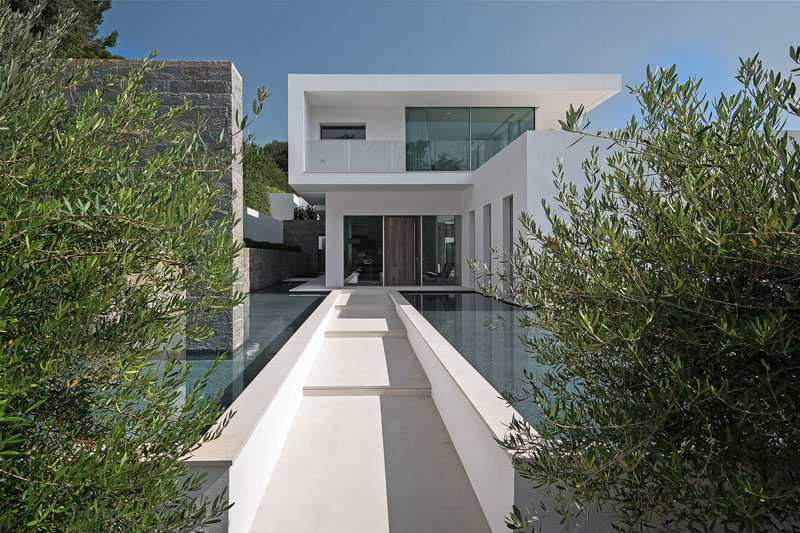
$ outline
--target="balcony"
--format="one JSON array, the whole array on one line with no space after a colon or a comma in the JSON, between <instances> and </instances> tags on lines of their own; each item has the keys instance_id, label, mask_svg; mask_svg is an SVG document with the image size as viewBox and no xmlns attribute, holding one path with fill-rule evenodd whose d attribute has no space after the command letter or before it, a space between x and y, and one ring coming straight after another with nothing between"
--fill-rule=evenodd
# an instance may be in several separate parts
<instances>
[{"instance_id":1,"label":"balcony","mask_svg":"<svg viewBox=\"0 0 800 533\"><path fill-rule=\"evenodd\" d=\"M309 140L306 145L306 171L323 172L401 172L405 171L405 142L389 140Z\"/></svg>"},{"instance_id":2,"label":"balcony","mask_svg":"<svg viewBox=\"0 0 800 533\"><path fill-rule=\"evenodd\" d=\"M504 148L509 143L503 140L416 141L409 143L398 140L337 140L310 140L306 142L306 153L305 170L311 172L468 172L476 169Z\"/></svg>"}]
</instances>

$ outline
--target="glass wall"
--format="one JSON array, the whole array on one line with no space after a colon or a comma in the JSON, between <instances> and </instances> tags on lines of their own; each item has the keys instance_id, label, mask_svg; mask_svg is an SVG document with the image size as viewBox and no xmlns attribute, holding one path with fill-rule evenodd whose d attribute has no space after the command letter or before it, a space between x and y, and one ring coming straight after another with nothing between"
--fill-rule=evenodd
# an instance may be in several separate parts
<instances>
[{"instance_id":1,"label":"glass wall","mask_svg":"<svg viewBox=\"0 0 800 533\"><path fill-rule=\"evenodd\" d=\"M344 285L352 284L365 285L383 285L383 222L381 216L344 216Z\"/></svg>"},{"instance_id":2,"label":"glass wall","mask_svg":"<svg viewBox=\"0 0 800 533\"><path fill-rule=\"evenodd\" d=\"M469 108L406 108L406 171L469 171Z\"/></svg>"},{"instance_id":3,"label":"glass wall","mask_svg":"<svg viewBox=\"0 0 800 533\"><path fill-rule=\"evenodd\" d=\"M461 258L460 215L439 215L437 216L422 216L422 257L423 285L461 285Z\"/></svg>"},{"instance_id":4,"label":"glass wall","mask_svg":"<svg viewBox=\"0 0 800 533\"><path fill-rule=\"evenodd\" d=\"M526 131L534 129L534 112L532 108L471 108L471 145L472 169L476 169L517 138Z\"/></svg>"},{"instance_id":5,"label":"glass wall","mask_svg":"<svg viewBox=\"0 0 800 533\"><path fill-rule=\"evenodd\" d=\"M407 107L406 112L406 171L467 171L476 169L526 131L534 129L534 109L513 107L499 108L423 108Z\"/></svg>"}]
</instances>

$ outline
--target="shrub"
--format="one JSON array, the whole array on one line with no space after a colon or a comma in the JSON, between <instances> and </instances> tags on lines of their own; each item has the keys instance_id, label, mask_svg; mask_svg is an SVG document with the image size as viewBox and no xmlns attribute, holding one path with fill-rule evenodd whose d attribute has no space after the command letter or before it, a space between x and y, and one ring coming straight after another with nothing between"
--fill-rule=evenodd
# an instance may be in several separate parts
<instances>
[{"instance_id":1,"label":"shrub","mask_svg":"<svg viewBox=\"0 0 800 533\"><path fill-rule=\"evenodd\" d=\"M232 265L239 248L231 238L235 220L226 210L232 199L213 183L230 170L231 154L202 145L200 133L186 132L176 122L191 110L188 104L160 114L158 97L141 89L144 75L157 66L147 59L139 69L87 93L77 94L89 68L55 59L65 24L36 35L31 31L37 11L24 17L0 3L0 177L0 432L0 531L182 531L205 527L224 509L224 500L193 496L204 476L190 475L182 459L202 440L216 437L220 429L203 436L221 412L217 399L205 391L208 374L191 386L185 382L190 368L170 354L158 364L152 359L180 337L201 338L211 333L202 319L241 301L231 290L237 275ZM70 104L67 92L79 97Z\"/></svg>"},{"instance_id":2,"label":"shrub","mask_svg":"<svg viewBox=\"0 0 800 533\"><path fill-rule=\"evenodd\" d=\"M299 246L280 243L275 243L267 241L256 241L248 238L244 238L245 246L251 248L266 249L287 251L300 252L301 250Z\"/></svg>"},{"instance_id":3,"label":"shrub","mask_svg":"<svg viewBox=\"0 0 800 533\"><path fill-rule=\"evenodd\" d=\"M271 215L269 194L277 192L293 192L288 183L288 178L284 170L280 168L274 159L272 153L275 148L275 142L265 146L260 146L251 142L244 143L243 150L243 201L245 205L268 215Z\"/></svg>"},{"instance_id":4,"label":"shrub","mask_svg":"<svg viewBox=\"0 0 800 533\"><path fill-rule=\"evenodd\" d=\"M558 513L571 520L581 511L609 510L619 530L762 530L795 528L800 520L800 158L797 141L782 129L786 116L800 116L800 104L792 78L764 70L758 57L740 62L741 91L708 102L695 78L680 82L674 69L648 71L644 83L631 89L641 105L642 121L633 118L624 129L606 135L581 128L582 110L569 110L563 128L616 145L601 167L596 148L583 166L589 185L579 190L558 167L556 210L543 203L551 229L540 228L528 214L521 219L526 229L510 257L513 279L500 271L494 294L510 283L515 301L533 308L521 325L533 328L525 343L544 372L524 375L530 394L509 401L534 401L542 415L531 427L517 420L503 445L516 454L515 467L553 498L543 514ZM523 527L528 517L516 508L509 527ZM800 52L792 47L790 57L798 64Z\"/></svg>"},{"instance_id":5,"label":"shrub","mask_svg":"<svg viewBox=\"0 0 800 533\"><path fill-rule=\"evenodd\" d=\"M311 205L307 205L303 206L295 207L293 211L293 220L324 220L324 211L317 211L315 207Z\"/></svg>"}]
</instances>

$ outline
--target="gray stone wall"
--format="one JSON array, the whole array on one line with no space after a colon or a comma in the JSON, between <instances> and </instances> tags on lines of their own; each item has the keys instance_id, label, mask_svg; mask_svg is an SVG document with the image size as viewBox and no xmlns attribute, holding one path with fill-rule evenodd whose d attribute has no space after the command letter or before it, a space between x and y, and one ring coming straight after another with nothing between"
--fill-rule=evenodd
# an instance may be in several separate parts
<instances>
[{"instance_id":1,"label":"gray stone wall","mask_svg":"<svg viewBox=\"0 0 800 533\"><path fill-rule=\"evenodd\" d=\"M237 111L242 117L242 78L233 64L226 61L162 61L163 67L148 74L143 84L145 89L157 92L163 101L160 110L164 111L184 103L184 98L191 100L194 109L183 120L183 125L188 129L194 126L198 115L204 118L209 129L208 136L212 141L218 139L220 131L224 131L225 147L236 153L241 151L242 137L241 133L236 134L235 115ZM216 335L205 341L191 345L193 350L231 350L240 346L244 340L246 314L242 305L230 311L222 313L211 323ZM242 161L238 159L227 174L214 184L228 193L237 193L229 208L239 221L231 235L236 242L242 243ZM93 67L88 86L97 85L111 76L121 76L140 65L140 60L92 60ZM241 253L230 267L238 269L239 275L234 290L247 293L248 281Z\"/></svg>"},{"instance_id":2,"label":"gray stone wall","mask_svg":"<svg viewBox=\"0 0 800 533\"><path fill-rule=\"evenodd\" d=\"M249 270L249 291L255 291L278 283L287 278L306 276L307 272L307 260L306 253L254 248L244 248L244 258Z\"/></svg>"},{"instance_id":3,"label":"gray stone wall","mask_svg":"<svg viewBox=\"0 0 800 533\"><path fill-rule=\"evenodd\" d=\"M284 238L284 244L300 246L300 250L306 254L308 263L308 274L317 274L324 271L324 257L318 257L318 237L325 234L325 220L285 220L283 224Z\"/></svg>"}]
</instances>

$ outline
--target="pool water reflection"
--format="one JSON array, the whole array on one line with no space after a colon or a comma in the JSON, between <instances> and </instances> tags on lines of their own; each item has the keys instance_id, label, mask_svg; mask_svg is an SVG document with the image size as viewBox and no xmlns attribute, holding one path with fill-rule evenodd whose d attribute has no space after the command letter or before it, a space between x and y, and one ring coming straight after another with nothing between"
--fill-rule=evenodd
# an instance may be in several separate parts
<instances>
[{"instance_id":1,"label":"pool water reflection","mask_svg":"<svg viewBox=\"0 0 800 533\"><path fill-rule=\"evenodd\" d=\"M518 326L518 317L527 311L515 306L489 298L477 293L454 293L402 292L404 296L471 365L499 392L520 392L523 387L523 370L536 371L539 367L522 345L519 336L527 334L526 330ZM530 402L522 402L514 405L515 409L529 421L537 418L537 408ZM492 322L491 328L486 322Z\"/></svg>"},{"instance_id":2,"label":"pool water reflection","mask_svg":"<svg viewBox=\"0 0 800 533\"><path fill-rule=\"evenodd\" d=\"M218 391L223 390L222 403L227 408L267 364L324 299L325 295L304 293L288 293L298 283L282 283L247 295L245 302L245 340L242 346L226 357L212 374L207 390L207 394L215 395ZM192 387L208 370L218 356L220 352L196 352L190 351L180 356L193 366L187 381L187 387Z\"/></svg>"}]
</instances>

